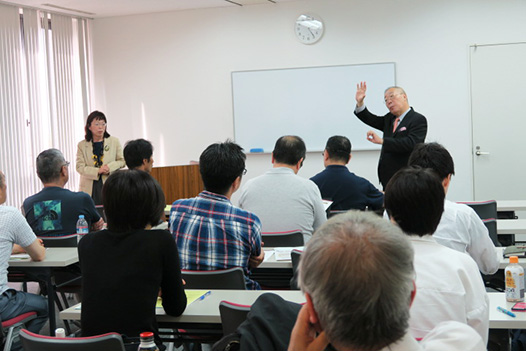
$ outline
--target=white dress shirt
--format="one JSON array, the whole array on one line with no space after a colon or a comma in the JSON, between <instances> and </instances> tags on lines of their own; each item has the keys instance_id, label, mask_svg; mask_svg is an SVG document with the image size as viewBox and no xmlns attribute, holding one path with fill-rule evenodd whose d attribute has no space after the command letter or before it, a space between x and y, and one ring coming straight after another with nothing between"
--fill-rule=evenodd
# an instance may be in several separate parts
<instances>
[{"instance_id":1,"label":"white dress shirt","mask_svg":"<svg viewBox=\"0 0 526 351\"><path fill-rule=\"evenodd\" d=\"M472 208L464 204L459 204L446 200L444 206L444 212L440 222L433 236L438 243L460 252L468 253L474 259L478 266L480 271L485 274L493 274L498 270L500 261L493 243L489 236L487 228L479 217Z\"/></svg>"},{"instance_id":2,"label":"white dress shirt","mask_svg":"<svg viewBox=\"0 0 526 351\"><path fill-rule=\"evenodd\" d=\"M456 321L467 324L476 330L486 344L488 339L489 319L489 300L480 273L476 264L470 256L451 249L437 243L430 234L423 237L411 236L411 241L415 251L414 263L416 275L416 295L411 308L410 329L413 336L417 338L425 337L437 324L446 321Z\"/></svg>"}]
</instances>

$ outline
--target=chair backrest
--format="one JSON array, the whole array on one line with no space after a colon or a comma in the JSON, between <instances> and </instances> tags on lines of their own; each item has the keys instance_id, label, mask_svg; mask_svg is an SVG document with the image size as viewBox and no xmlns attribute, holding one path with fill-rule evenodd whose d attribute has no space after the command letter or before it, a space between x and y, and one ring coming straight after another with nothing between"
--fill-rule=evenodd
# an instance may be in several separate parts
<instances>
[{"instance_id":1,"label":"chair backrest","mask_svg":"<svg viewBox=\"0 0 526 351\"><path fill-rule=\"evenodd\" d=\"M39 239L42 239L44 246L49 248L50 247L77 247L78 245L78 235L76 234L71 234L71 235L52 237L39 237Z\"/></svg>"},{"instance_id":2,"label":"chair backrest","mask_svg":"<svg viewBox=\"0 0 526 351\"><path fill-rule=\"evenodd\" d=\"M242 290L246 288L244 273L242 267L236 267L224 270L202 271L181 270L182 276L186 283L185 288L190 289L238 289Z\"/></svg>"},{"instance_id":3,"label":"chair backrest","mask_svg":"<svg viewBox=\"0 0 526 351\"><path fill-rule=\"evenodd\" d=\"M483 222L486 227L487 227L489 235L495 246L499 247L502 246L498 239L497 228L497 223L495 218L490 218L492 219L484 219Z\"/></svg>"},{"instance_id":4,"label":"chair backrest","mask_svg":"<svg viewBox=\"0 0 526 351\"><path fill-rule=\"evenodd\" d=\"M20 338L25 351L101 351L125 351L124 344L121 335L117 333L109 333L91 337L69 338L61 338L45 336L33 333L25 329L20 331Z\"/></svg>"},{"instance_id":5,"label":"chair backrest","mask_svg":"<svg viewBox=\"0 0 526 351\"><path fill-rule=\"evenodd\" d=\"M299 263L301 257L302 251L295 249L291 251L291 260L293 272L293 276L290 281L290 286L292 290L299 290L299 288L297 282L298 276L297 278L298 273L298 269Z\"/></svg>"},{"instance_id":6,"label":"chair backrest","mask_svg":"<svg viewBox=\"0 0 526 351\"><path fill-rule=\"evenodd\" d=\"M497 219L497 204L495 200L488 200L490 201L472 202L458 202L464 204L465 204L473 209L481 219Z\"/></svg>"},{"instance_id":7,"label":"chair backrest","mask_svg":"<svg viewBox=\"0 0 526 351\"><path fill-rule=\"evenodd\" d=\"M219 307L223 332L225 336L234 332L235 332L239 325L246 320L247 315L250 310L250 305L241 305L226 301L221 301Z\"/></svg>"},{"instance_id":8,"label":"chair backrest","mask_svg":"<svg viewBox=\"0 0 526 351\"><path fill-rule=\"evenodd\" d=\"M304 241L303 234L298 230L292 230L294 231L280 232L268 232L262 233L262 240L266 247L287 247L304 246Z\"/></svg>"},{"instance_id":9,"label":"chair backrest","mask_svg":"<svg viewBox=\"0 0 526 351\"><path fill-rule=\"evenodd\" d=\"M330 210L328 213L328 218L330 218L336 215L343 213L348 212L348 210Z\"/></svg>"}]
</instances>

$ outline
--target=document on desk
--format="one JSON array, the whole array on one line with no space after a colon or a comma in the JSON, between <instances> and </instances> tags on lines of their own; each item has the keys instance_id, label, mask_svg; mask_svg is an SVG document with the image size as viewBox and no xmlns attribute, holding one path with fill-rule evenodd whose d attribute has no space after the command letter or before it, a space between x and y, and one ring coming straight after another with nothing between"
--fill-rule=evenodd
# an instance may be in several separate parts
<instances>
[{"instance_id":1,"label":"document on desk","mask_svg":"<svg viewBox=\"0 0 526 351\"><path fill-rule=\"evenodd\" d=\"M185 290L185 292L187 299L187 305L188 305L197 300L201 300L205 298L207 296L211 294L210 290ZM162 308L162 298L158 296L156 307L158 308Z\"/></svg>"},{"instance_id":2,"label":"document on desk","mask_svg":"<svg viewBox=\"0 0 526 351\"><path fill-rule=\"evenodd\" d=\"M270 259L274 254L274 250L264 250L265 254L263 262L266 262L270 260Z\"/></svg>"},{"instance_id":3,"label":"document on desk","mask_svg":"<svg viewBox=\"0 0 526 351\"><path fill-rule=\"evenodd\" d=\"M291 251L295 249L301 251L303 251L304 247L279 247L281 248L276 248L274 249L275 253L275 257L276 261L291 261Z\"/></svg>"},{"instance_id":4,"label":"document on desk","mask_svg":"<svg viewBox=\"0 0 526 351\"><path fill-rule=\"evenodd\" d=\"M13 254L10 256L10 260L21 260L28 259L30 258L29 254L25 253L21 253L19 254Z\"/></svg>"}]
</instances>

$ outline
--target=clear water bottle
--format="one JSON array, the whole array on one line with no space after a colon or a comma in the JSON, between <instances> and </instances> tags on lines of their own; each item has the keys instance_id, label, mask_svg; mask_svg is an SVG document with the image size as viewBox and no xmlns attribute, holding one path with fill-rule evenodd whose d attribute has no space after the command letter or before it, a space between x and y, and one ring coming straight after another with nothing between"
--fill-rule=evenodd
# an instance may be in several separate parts
<instances>
[{"instance_id":1,"label":"clear water bottle","mask_svg":"<svg viewBox=\"0 0 526 351\"><path fill-rule=\"evenodd\" d=\"M83 235L88 234L89 231L88 224L85 218L84 219L84 215L79 215L79 218L76 224L76 231L78 235Z\"/></svg>"},{"instance_id":2,"label":"clear water bottle","mask_svg":"<svg viewBox=\"0 0 526 351\"><path fill-rule=\"evenodd\" d=\"M140 334L140 344L138 348L138 351L159 351L159 349L155 343L154 340L154 336L153 332L144 332Z\"/></svg>"},{"instance_id":3,"label":"clear water bottle","mask_svg":"<svg viewBox=\"0 0 526 351\"><path fill-rule=\"evenodd\" d=\"M518 263L518 256L511 256L509 260L510 264L505 268L505 290L506 300L509 302L520 302L524 301L524 291L525 287L524 274L524 270Z\"/></svg>"}]
</instances>

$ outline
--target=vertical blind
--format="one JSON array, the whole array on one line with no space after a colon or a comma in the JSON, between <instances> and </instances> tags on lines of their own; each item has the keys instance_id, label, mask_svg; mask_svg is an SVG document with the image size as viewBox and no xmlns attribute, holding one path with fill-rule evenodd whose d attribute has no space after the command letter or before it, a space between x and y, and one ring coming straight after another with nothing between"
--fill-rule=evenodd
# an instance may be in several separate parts
<instances>
[{"instance_id":1,"label":"vertical blind","mask_svg":"<svg viewBox=\"0 0 526 351\"><path fill-rule=\"evenodd\" d=\"M66 159L71 162L69 171L70 179L66 187L73 190L78 189L78 176L75 170L76 145L84 136L83 127L89 104L89 30L90 20L49 13L44 11L0 4L0 169L6 175L7 191L7 204L18 208L25 198L39 191L42 186L36 174L35 163L36 157L41 151L51 148L56 148L62 151Z\"/></svg>"}]
</instances>

